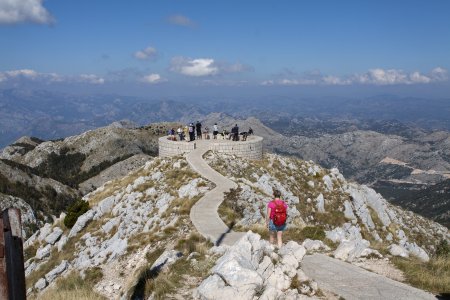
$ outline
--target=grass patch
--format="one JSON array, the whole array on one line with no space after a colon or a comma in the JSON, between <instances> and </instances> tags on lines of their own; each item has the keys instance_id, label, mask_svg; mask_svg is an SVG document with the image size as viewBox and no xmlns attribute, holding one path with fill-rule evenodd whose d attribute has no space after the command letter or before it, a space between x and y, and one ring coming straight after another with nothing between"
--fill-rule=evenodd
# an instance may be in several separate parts
<instances>
[{"instance_id":1,"label":"grass patch","mask_svg":"<svg viewBox=\"0 0 450 300\"><path fill-rule=\"evenodd\" d=\"M86 271L86 278L84 279L78 274L80 273L74 271L64 277L59 278L56 282L56 286L48 289L41 295L37 298L43 300L91 300L102 300L106 299L106 298L97 294L93 291L93 286L102 278L99 275L101 271L97 270L100 268L95 268L96 270L90 269ZM30 297L33 299L38 299L36 298ZM92 274L96 274L93 277Z\"/></svg>"},{"instance_id":2,"label":"grass patch","mask_svg":"<svg viewBox=\"0 0 450 300\"><path fill-rule=\"evenodd\" d=\"M286 239L288 239L296 241L304 241L305 239L318 240L324 241L325 239L325 233L324 229L320 226L307 226L301 229L297 228L288 228L285 232Z\"/></svg>"},{"instance_id":3,"label":"grass patch","mask_svg":"<svg viewBox=\"0 0 450 300\"><path fill-rule=\"evenodd\" d=\"M242 208L238 204L239 197L242 190L239 186L238 188L232 189L224 194L224 200L219 207L218 212L220 217L228 227L232 227L237 223L244 217Z\"/></svg>"},{"instance_id":4,"label":"grass patch","mask_svg":"<svg viewBox=\"0 0 450 300\"><path fill-rule=\"evenodd\" d=\"M426 290L438 294L446 294L450 293L450 259L445 256L440 257L432 257L429 262L423 262L416 259L407 259L396 257L392 258L392 262L401 270L403 271L406 279L410 284L418 288Z\"/></svg>"},{"instance_id":5,"label":"grass patch","mask_svg":"<svg viewBox=\"0 0 450 300\"><path fill-rule=\"evenodd\" d=\"M177 244L175 248L177 250L182 252L186 255L188 255L193 252L197 252L201 255L204 255L213 245L212 243L198 233L192 233L185 239L180 239Z\"/></svg>"},{"instance_id":6,"label":"grass patch","mask_svg":"<svg viewBox=\"0 0 450 300\"><path fill-rule=\"evenodd\" d=\"M314 214L314 218L318 223L323 224L331 228L339 227L339 226L343 225L346 221L344 213L338 210L334 209L333 210L327 211L324 213L316 213Z\"/></svg>"}]
</instances>

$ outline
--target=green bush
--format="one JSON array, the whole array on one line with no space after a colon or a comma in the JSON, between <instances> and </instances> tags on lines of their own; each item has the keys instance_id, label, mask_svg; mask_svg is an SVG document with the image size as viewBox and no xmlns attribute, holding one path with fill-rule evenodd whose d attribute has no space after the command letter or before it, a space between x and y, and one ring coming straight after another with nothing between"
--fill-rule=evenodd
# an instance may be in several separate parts
<instances>
[{"instance_id":1,"label":"green bush","mask_svg":"<svg viewBox=\"0 0 450 300\"><path fill-rule=\"evenodd\" d=\"M442 239L438 245L437 244L435 255L438 257L450 257L450 246L447 241L447 240Z\"/></svg>"},{"instance_id":2,"label":"green bush","mask_svg":"<svg viewBox=\"0 0 450 300\"><path fill-rule=\"evenodd\" d=\"M64 225L68 228L72 228L76 222L79 216L80 216L89 210L89 203L85 201L82 200L78 200L72 204L68 209L67 214L64 220Z\"/></svg>"},{"instance_id":3,"label":"green bush","mask_svg":"<svg viewBox=\"0 0 450 300\"><path fill-rule=\"evenodd\" d=\"M316 226L307 226L302 229L302 234L306 240L308 238L314 240L324 240L326 235L325 232L322 227Z\"/></svg>"}]
</instances>

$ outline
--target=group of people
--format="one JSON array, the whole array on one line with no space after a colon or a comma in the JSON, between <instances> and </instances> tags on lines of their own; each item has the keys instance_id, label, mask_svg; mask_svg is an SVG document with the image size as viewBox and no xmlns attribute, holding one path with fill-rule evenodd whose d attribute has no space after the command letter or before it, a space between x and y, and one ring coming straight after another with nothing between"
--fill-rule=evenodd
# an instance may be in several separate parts
<instances>
[{"instance_id":1,"label":"group of people","mask_svg":"<svg viewBox=\"0 0 450 300\"><path fill-rule=\"evenodd\" d=\"M184 127L180 125L176 131L173 127L168 131L169 139L175 141L186 141L188 142L201 139L210 139L210 132L208 127L202 127L200 120L195 123L190 123ZM230 133L224 129L220 135L221 135L223 139L227 138L227 139L235 141L240 141L239 135L242 135L242 140L246 141L248 135L253 135L253 130L251 126L247 132L239 132L239 128L237 124L231 129ZM219 128L216 122L213 126L212 135L213 133L213 139L217 139L219 132ZM176 136L176 135L178 135L178 140Z\"/></svg>"}]
</instances>

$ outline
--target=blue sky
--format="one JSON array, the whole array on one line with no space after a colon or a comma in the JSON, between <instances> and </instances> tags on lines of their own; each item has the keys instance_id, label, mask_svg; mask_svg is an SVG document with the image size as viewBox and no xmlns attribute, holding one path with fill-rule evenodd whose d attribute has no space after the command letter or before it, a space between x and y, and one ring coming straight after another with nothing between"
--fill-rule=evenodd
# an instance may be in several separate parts
<instances>
[{"instance_id":1,"label":"blue sky","mask_svg":"<svg viewBox=\"0 0 450 300\"><path fill-rule=\"evenodd\" d=\"M177 87L218 87L232 89L242 88L277 91L323 90L336 88L350 90L400 91L404 93L443 96L449 96L450 42L450 1L297 1L194 1L167 0L163 1L73 0L0 0L0 88L24 85L46 88L81 87L98 92L114 90L123 94L133 94L137 89L143 93L157 91L163 94Z\"/></svg>"}]
</instances>

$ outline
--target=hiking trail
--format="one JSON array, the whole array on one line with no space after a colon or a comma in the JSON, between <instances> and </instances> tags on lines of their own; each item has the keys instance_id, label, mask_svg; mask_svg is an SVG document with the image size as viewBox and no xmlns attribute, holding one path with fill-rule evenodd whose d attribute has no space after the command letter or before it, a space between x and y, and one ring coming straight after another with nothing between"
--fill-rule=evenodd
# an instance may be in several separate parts
<instances>
[{"instance_id":1,"label":"hiking trail","mask_svg":"<svg viewBox=\"0 0 450 300\"><path fill-rule=\"evenodd\" d=\"M235 232L228 228L227 226L220 218L217 211L219 206L224 199L224 192L228 192L231 188L236 188L237 184L222 175L210 167L203 158L203 154L207 152L209 143L201 140L196 142L196 149L190 152L187 156L187 161L194 170L202 176L214 183L216 187L207 193L200 199L196 203L192 208L190 214L190 218L197 230L205 237L209 239L216 245L232 245L242 237L246 233L242 232Z\"/></svg>"},{"instance_id":2,"label":"hiking trail","mask_svg":"<svg viewBox=\"0 0 450 300\"><path fill-rule=\"evenodd\" d=\"M301 263L302 268L306 275L318 283L319 288L332 292L346 299L384 299L388 300L417 299L437 299L431 294L366 270L351 264L321 254L305 255ZM216 187L204 195L191 209L190 216L192 222L200 234L214 242L215 245L232 245L240 239L246 233L232 231L220 218L217 211L224 198L224 193L238 185L210 167L202 157L208 150L209 142L196 140L196 149L187 154L187 160L191 167L202 176L214 183Z\"/></svg>"}]
</instances>

